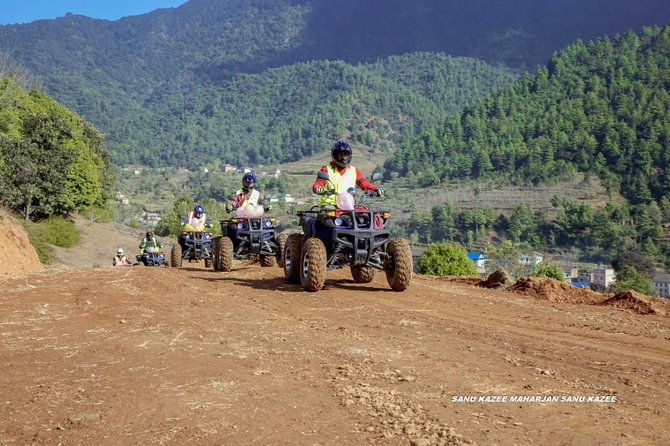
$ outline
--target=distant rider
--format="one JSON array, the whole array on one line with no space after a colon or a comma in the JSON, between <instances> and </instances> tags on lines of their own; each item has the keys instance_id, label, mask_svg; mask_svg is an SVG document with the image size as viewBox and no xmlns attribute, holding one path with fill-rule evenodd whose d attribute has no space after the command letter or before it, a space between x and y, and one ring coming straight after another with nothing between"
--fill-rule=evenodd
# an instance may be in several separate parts
<instances>
[{"instance_id":1,"label":"distant rider","mask_svg":"<svg viewBox=\"0 0 670 446\"><path fill-rule=\"evenodd\" d=\"M255 189L257 182L257 175L253 172L248 172L244 174L242 181L242 188L236 192L236 194L232 201L226 205L226 211L230 212L241 207L243 208L248 205L256 206L260 204L264 206L264 210L270 212L273 208L273 206L269 204L265 205L264 200L261 196L259 191Z\"/></svg>"},{"instance_id":2,"label":"distant rider","mask_svg":"<svg viewBox=\"0 0 670 446\"><path fill-rule=\"evenodd\" d=\"M345 141L340 140L335 142L331 148L331 154L332 160L328 165L321 168L321 171L327 172L329 176L329 180L319 178L312 184L312 190L315 194L321 195L320 206L331 205L336 206L336 195L340 193L349 191L357 186L363 190L376 192L377 196L384 197L384 190L368 181L359 169L350 164L352 157L352 148L350 144ZM334 190L335 194L325 194L329 190Z\"/></svg>"},{"instance_id":3,"label":"distant rider","mask_svg":"<svg viewBox=\"0 0 670 446\"><path fill-rule=\"evenodd\" d=\"M162 248L162 244L155 238L153 232L147 231L144 238L139 246L141 254L147 253L147 248L151 247L153 252L159 252L160 248Z\"/></svg>"},{"instance_id":4,"label":"distant rider","mask_svg":"<svg viewBox=\"0 0 670 446\"><path fill-rule=\"evenodd\" d=\"M116 255L113 260L113 266L123 266L128 265L128 261L126 257L122 248L118 248Z\"/></svg>"}]
</instances>

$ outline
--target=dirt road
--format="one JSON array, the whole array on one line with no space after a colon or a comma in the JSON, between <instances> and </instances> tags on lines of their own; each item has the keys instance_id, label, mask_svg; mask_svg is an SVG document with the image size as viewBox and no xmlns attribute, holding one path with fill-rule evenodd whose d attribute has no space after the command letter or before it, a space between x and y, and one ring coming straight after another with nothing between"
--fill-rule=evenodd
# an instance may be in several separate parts
<instances>
[{"instance_id":1,"label":"dirt road","mask_svg":"<svg viewBox=\"0 0 670 446\"><path fill-rule=\"evenodd\" d=\"M670 317L661 315L642 315L612 307L555 303L509 292L489 290L436 278L417 276L405 293L391 292L380 273L372 284L355 284L345 270L330 273L323 291L310 294L284 282L281 269L237 263L230 274L197 268L81 268L63 271L51 270L0 282L0 445L35 444L361 445L518 444L662 445L670 439Z\"/></svg>"}]
</instances>

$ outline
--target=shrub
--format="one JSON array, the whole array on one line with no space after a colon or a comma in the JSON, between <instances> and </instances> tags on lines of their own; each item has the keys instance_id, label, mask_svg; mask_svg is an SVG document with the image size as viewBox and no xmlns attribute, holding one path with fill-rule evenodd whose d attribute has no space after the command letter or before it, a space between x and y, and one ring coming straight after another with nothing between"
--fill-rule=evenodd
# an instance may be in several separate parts
<instances>
[{"instance_id":1,"label":"shrub","mask_svg":"<svg viewBox=\"0 0 670 446\"><path fill-rule=\"evenodd\" d=\"M425 274L438 275L442 276L447 275L477 275L477 272L472 261L467 258L466 251L462 246L454 243L441 243L429 245L425 252L419 260L418 264L419 272Z\"/></svg>"},{"instance_id":2,"label":"shrub","mask_svg":"<svg viewBox=\"0 0 670 446\"><path fill-rule=\"evenodd\" d=\"M561 281L565 281L565 276L563 270L559 266L550 264L545 262L541 262L536 268L531 275L533 276L550 278Z\"/></svg>"},{"instance_id":3,"label":"shrub","mask_svg":"<svg viewBox=\"0 0 670 446\"><path fill-rule=\"evenodd\" d=\"M46 232L46 241L50 244L65 248L70 248L76 246L80 238L80 233L72 221L59 216L57 217L51 217L38 224L43 225Z\"/></svg>"},{"instance_id":4,"label":"shrub","mask_svg":"<svg viewBox=\"0 0 670 446\"><path fill-rule=\"evenodd\" d=\"M55 251L52 245L67 248L73 247L79 242L80 234L72 221L62 217L51 217L36 223L30 222L25 222L24 225L29 237L30 241L37 253L41 263L48 264L52 262L55 256Z\"/></svg>"},{"instance_id":5,"label":"shrub","mask_svg":"<svg viewBox=\"0 0 670 446\"><path fill-rule=\"evenodd\" d=\"M35 223L29 222L24 222L24 226L28 235L31 244L35 249L41 263L44 264L50 264L53 260L55 256L55 251L52 245L47 242L47 235L43 228L40 224Z\"/></svg>"}]
</instances>

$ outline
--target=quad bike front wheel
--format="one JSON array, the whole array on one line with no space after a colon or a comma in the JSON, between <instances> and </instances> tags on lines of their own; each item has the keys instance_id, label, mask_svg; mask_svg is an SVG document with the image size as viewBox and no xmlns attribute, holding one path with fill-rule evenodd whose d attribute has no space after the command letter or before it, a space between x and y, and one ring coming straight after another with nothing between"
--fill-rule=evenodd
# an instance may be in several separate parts
<instances>
[{"instance_id":1,"label":"quad bike front wheel","mask_svg":"<svg viewBox=\"0 0 670 446\"><path fill-rule=\"evenodd\" d=\"M358 265L352 265L351 268L352 277L356 283L370 283L374 278L375 274L375 270L372 266Z\"/></svg>"},{"instance_id":2,"label":"quad bike front wheel","mask_svg":"<svg viewBox=\"0 0 670 446\"><path fill-rule=\"evenodd\" d=\"M276 256L277 260L277 265L283 268L284 264L283 257L286 244L289 234L284 232L282 232L276 236L277 252Z\"/></svg>"},{"instance_id":3,"label":"quad bike front wheel","mask_svg":"<svg viewBox=\"0 0 670 446\"><path fill-rule=\"evenodd\" d=\"M217 247L219 271L229 272L232 270L233 260L233 243L231 239L226 236L222 236L219 240Z\"/></svg>"},{"instance_id":4,"label":"quad bike front wheel","mask_svg":"<svg viewBox=\"0 0 670 446\"><path fill-rule=\"evenodd\" d=\"M285 279L290 283L300 283L300 261L303 235L298 233L293 233L288 236L283 253L283 266Z\"/></svg>"},{"instance_id":5,"label":"quad bike front wheel","mask_svg":"<svg viewBox=\"0 0 670 446\"><path fill-rule=\"evenodd\" d=\"M172 267L181 267L182 265L182 249L181 244L177 243L171 248L170 265Z\"/></svg>"},{"instance_id":6,"label":"quad bike front wheel","mask_svg":"<svg viewBox=\"0 0 670 446\"><path fill-rule=\"evenodd\" d=\"M386 247L388 258L385 265L385 270L388 284L395 291L404 291L409 287L412 275L413 265L411 250L409 243L405 239L395 238L390 240Z\"/></svg>"},{"instance_id":7,"label":"quad bike front wheel","mask_svg":"<svg viewBox=\"0 0 670 446\"><path fill-rule=\"evenodd\" d=\"M327 262L327 254L325 246L321 240L313 237L306 240L301 253L300 270L300 280L304 290L312 292L319 291L323 286L325 282Z\"/></svg>"}]
</instances>

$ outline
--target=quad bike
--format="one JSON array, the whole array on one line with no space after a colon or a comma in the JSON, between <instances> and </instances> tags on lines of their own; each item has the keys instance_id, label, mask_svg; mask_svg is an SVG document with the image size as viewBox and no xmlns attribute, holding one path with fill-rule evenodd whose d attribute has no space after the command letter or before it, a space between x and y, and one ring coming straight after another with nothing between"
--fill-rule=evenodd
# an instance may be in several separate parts
<instances>
[{"instance_id":1,"label":"quad bike","mask_svg":"<svg viewBox=\"0 0 670 446\"><path fill-rule=\"evenodd\" d=\"M222 236L214 239L213 244L214 259L213 264L215 270L229 272L232 268L233 259L240 260L258 257L262 267L272 267L276 263L283 267L282 256L287 234L276 234L275 229L276 221L275 217L263 217L261 212L255 217L236 217L220 221Z\"/></svg>"},{"instance_id":2,"label":"quad bike","mask_svg":"<svg viewBox=\"0 0 670 446\"><path fill-rule=\"evenodd\" d=\"M351 204L348 210L331 206L322 207L316 205L309 210L298 212L303 234L290 234L285 243L283 258L284 276L290 283L301 283L306 291L318 291L324 286L327 270L349 266L354 281L358 283L369 283L374 279L375 270L385 271L388 284L395 291L405 291L409 286L413 268L411 250L408 242L400 238L390 238L390 231L384 228L390 216L388 212L372 210L365 206L355 205L352 191L339 194ZM328 180L328 173L319 171L319 177ZM352 194L348 198L343 194ZM332 195L336 192L326 191ZM373 181L379 177L373 176Z\"/></svg>"},{"instance_id":3,"label":"quad bike","mask_svg":"<svg viewBox=\"0 0 670 446\"><path fill-rule=\"evenodd\" d=\"M212 238L211 233L207 231L195 231L183 230L179 236L178 241L172 248L170 258L170 265L173 267L181 267L184 260L191 262L197 262L204 260L205 267L208 268L212 266L213 257L212 252ZM205 229L212 228L209 220L205 225Z\"/></svg>"},{"instance_id":4,"label":"quad bike","mask_svg":"<svg viewBox=\"0 0 670 446\"><path fill-rule=\"evenodd\" d=\"M145 265L143 266L167 266L166 260L164 254L160 251L160 247L153 248L148 246L144 252L136 256L137 262Z\"/></svg>"}]
</instances>

